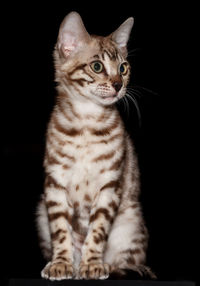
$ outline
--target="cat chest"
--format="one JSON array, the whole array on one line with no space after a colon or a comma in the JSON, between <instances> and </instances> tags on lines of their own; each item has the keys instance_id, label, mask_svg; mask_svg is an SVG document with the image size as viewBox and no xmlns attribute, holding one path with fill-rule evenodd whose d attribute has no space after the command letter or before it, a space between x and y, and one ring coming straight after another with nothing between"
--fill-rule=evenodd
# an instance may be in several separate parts
<instances>
[{"instance_id":1,"label":"cat chest","mask_svg":"<svg viewBox=\"0 0 200 286\"><path fill-rule=\"evenodd\" d=\"M65 144L63 144L66 138L63 134L63 138L59 137L51 138L49 139L54 139L54 143L50 143L47 147L49 157L53 157L52 164L47 164L47 171L52 174L56 181L67 189L69 198L72 204L78 201L81 205L87 196L93 201L97 193L105 183L113 180L117 180L118 174L117 168L120 168L120 163L123 159L124 148L123 139L123 134L121 128L116 128L104 137L100 132L97 132L93 135L90 129L82 132L81 136L77 135L67 139Z\"/></svg>"},{"instance_id":2,"label":"cat chest","mask_svg":"<svg viewBox=\"0 0 200 286\"><path fill-rule=\"evenodd\" d=\"M99 155L104 150L97 150L92 146L88 145L84 146L79 146L76 150L73 155L74 156L74 160L69 169L65 173L67 188L70 192L69 194L73 201L77 201L82 202L87 196L91 198L91 201L93 201L95 194L95 190L98 190L98 186L100 186L103 178L100 176L101 170L105 164L105 162L97 162L96 159Z\"/></svg>"},{"instance_id":3,"label":"cat chest","mask_svg":"<svg viewBox=\"0 0 200 286\"><path fill-rule=\"evenodd\" d=\"M73 202L77 201L80 203L89 197L92 203L96 195L96 192L104 185L106 181L112 180L115 176L116 179L117 173L113 170L109 172L109 168L113 166L115 162L122 160L122 156L123 152L122 148L119 148L119 142L96 143L97 139L94 137L90 137L86 137L78 138L75 140L73 145L67 145L63 148L62 152L71 157L68 159L66 155L66 163L69 167L65 170L62 170L62 172L64 183L69 192L69 196Z\"/></svg>"},{"instance_id":4,"label":"cat chest","mask_svg":"<svg viewBox=\"0 0 200 286\"><path fill-rule=\"evenodd\" d=\"M104 140L98 141L97 138L90 136L81 136L80 138L76 138L72 144L67 144L63 147L62 152L64 155L63 161L64 159L68 167L66 170L66 176L69 176L71 182L78 182L78 181L87 183L88 180L93 180L98 178L103 168L105 168L115 159L116 155L123 151L119 146L119 142L107 142Z\"/></svg>"}]
</instances>

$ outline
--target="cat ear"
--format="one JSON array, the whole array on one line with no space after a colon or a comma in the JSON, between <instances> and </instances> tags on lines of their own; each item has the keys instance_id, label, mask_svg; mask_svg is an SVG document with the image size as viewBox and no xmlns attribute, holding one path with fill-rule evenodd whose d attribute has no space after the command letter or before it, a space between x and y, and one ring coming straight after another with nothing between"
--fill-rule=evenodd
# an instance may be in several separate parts
<instances>
[{"instance_id":1,"label":"cat ear","mask_svg":"<svg viewBox=\"0 0 200 286\"><path fill-rule=\"evenodd\" d=\"M125 56L127 52L127 50L126 45L127 47L127 42L128 42L132 27L133 27L134 22L134 18L130 17L125 22L121 24L119 28L111 34L111 39L115 41L118 47L122 52Z\"/></svg>"},{"instance_id":2,"label":"cat ear","mask_svg":"<svg viewBox=\"0 0 200 286\"><path fill-rule=\"evenodd\" d=\"M62 55L67 58L71 53L79 48L89 41L90 37L90 36L86 30L82 20L80 16L77 12L70 12L64 19L60 26L57 44L59 51L61 51Z\"/></svg>"}]
</instances>

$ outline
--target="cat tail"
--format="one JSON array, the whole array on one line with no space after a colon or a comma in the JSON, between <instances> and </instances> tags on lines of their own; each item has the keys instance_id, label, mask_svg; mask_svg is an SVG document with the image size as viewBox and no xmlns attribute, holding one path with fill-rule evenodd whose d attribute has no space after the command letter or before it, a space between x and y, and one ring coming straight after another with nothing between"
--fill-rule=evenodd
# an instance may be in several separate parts
<instances>
[{"instance_id":1,"label":"cat tail","mask_svg":"<svg viewBox=\"0 0 200 286\"><path fill-rule=\"evenodd\" d=\"M134 272L140 275L138 276L144 278L156 279L158 279L157 278L156 274L152 271L150 267L143 265L127 265L127 267L126 268L122 268L114 266L111 266L111 270L110 275L111 278L122 278L122 279L126 276L130 275Z\"/></svg>"}]
</instances>

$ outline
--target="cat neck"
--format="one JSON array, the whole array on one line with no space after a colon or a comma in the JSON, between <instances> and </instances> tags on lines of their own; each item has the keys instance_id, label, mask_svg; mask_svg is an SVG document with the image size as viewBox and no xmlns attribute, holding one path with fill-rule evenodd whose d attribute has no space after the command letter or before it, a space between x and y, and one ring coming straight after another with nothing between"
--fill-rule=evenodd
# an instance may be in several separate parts
<instances>
[{"instance_id":1,"label":"cat neck","mask_svg":"<svg viewBox=\"0 0 200 286\"><path fill-rule=\"evenodd\" d=\"M57 104L58 106L62 106L62 109L73 111L73 115L78 118L80 119L81 118L85 119L90 118L94 118L98 119L100 117L105 116L110 116L108 115L112 113L112 114L117 112L117 109L115 105L107 106L101 105L95 102L94 102L87 98L80 98L80 96L69 96L69 93L61 91L58 91L58 97Z\"/></svg>"}]
</instances>

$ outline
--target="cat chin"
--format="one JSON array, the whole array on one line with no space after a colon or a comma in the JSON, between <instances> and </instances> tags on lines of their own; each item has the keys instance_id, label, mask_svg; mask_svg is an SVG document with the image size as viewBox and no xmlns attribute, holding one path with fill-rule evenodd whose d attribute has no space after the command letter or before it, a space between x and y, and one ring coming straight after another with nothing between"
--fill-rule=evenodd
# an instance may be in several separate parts
<instances>
[{"instance_id":1,"label":"cat chin","mask_svg":"<svg viewBox=\"0 0 200 286\"><path fill-rule=\"evenodd\" d=\"M105 106L113 105L114 104L122 98L123 98L125 94L121 94L123 93L116 95L112 96L102 97L98 98L101 104Z\"/></svg>"},{"instance_id":2,"label":"cat chin","mask_svg":"<svg viewBox=\"0 0 200 286\"><path fill-rule=\"evenodd\" d=\"M113 105L115 103L119 100L118 96L109 96L105 97L97 97L96 100L98 103L99 104L105 106Z\"/></svg>"}]
</instances>

